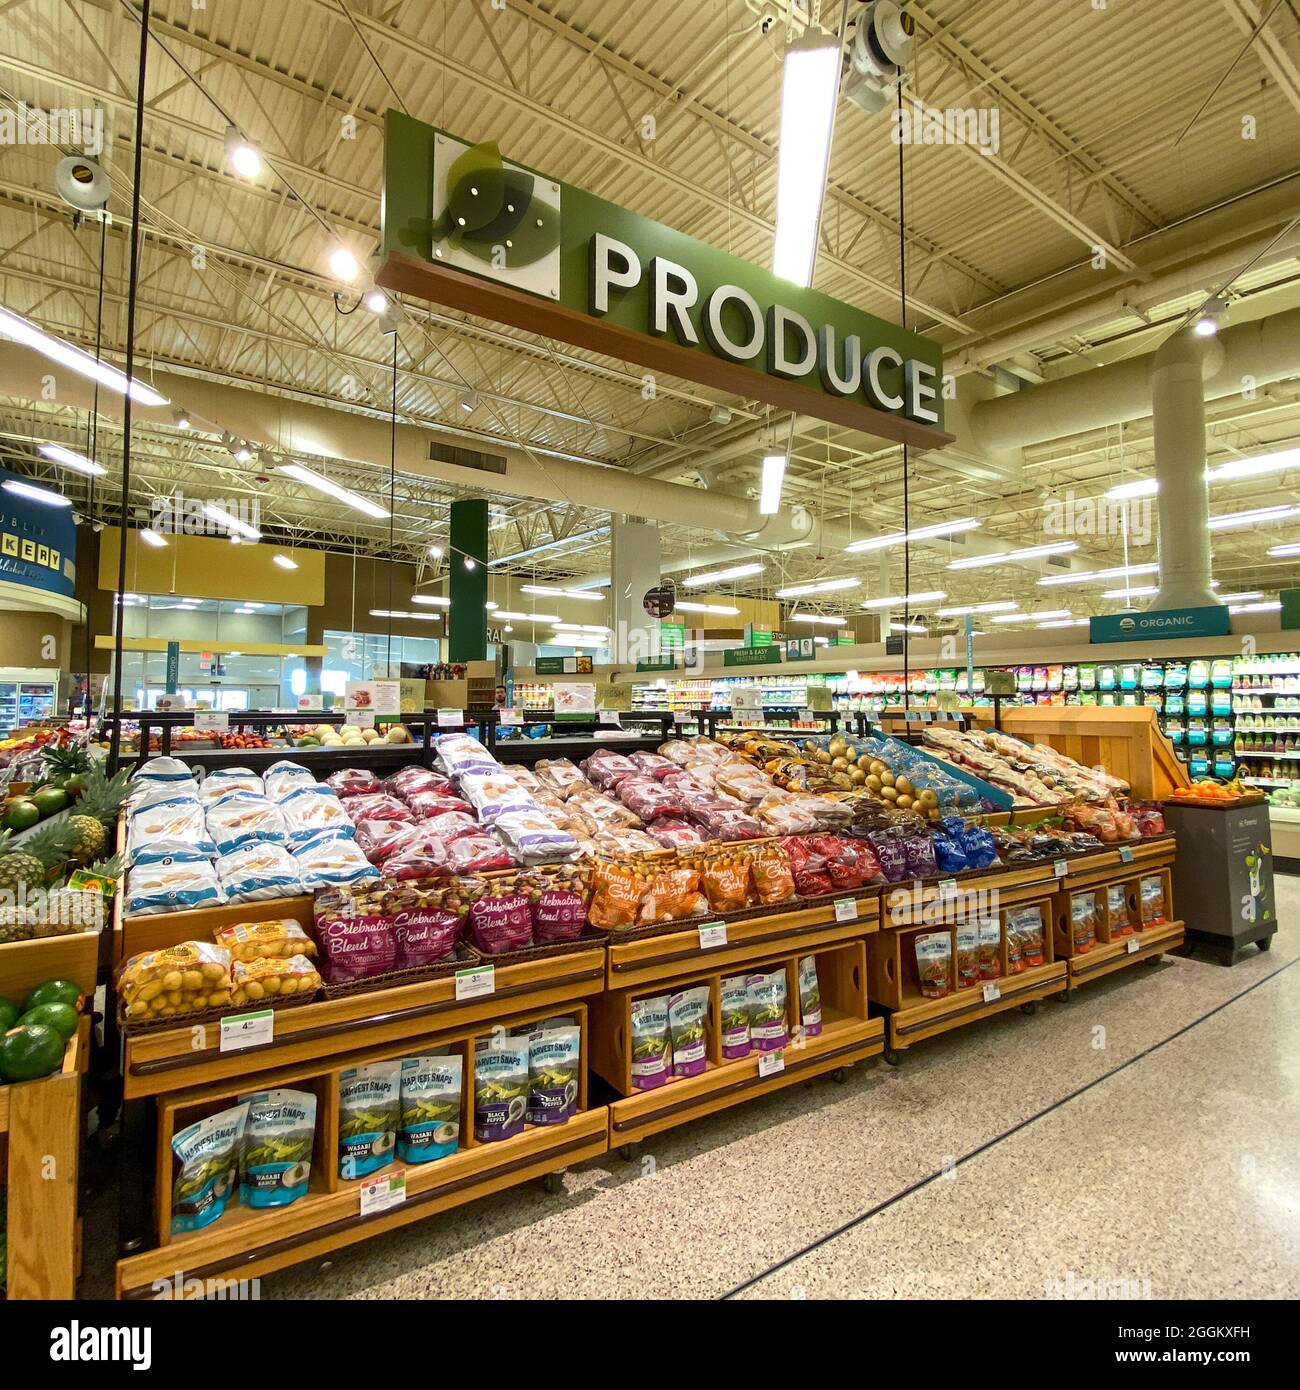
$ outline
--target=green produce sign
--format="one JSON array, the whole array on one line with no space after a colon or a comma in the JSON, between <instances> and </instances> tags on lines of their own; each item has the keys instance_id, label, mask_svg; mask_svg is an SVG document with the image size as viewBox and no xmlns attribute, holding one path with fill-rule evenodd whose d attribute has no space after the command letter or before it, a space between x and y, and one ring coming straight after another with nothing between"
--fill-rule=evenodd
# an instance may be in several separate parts
<instances>
[{"instance_id":1,"label":"green produce sign","mask_svg":"<svg viewBox=\"0 0 1300 1390\"><path fill-rule=\"evenodd\" d=\"M648 659L636 663L636 672L673 671L676 667L676 658L670 655L665 657Z\"/></svg>"},{"instance_id":2,"label":"green produce sign","mask_svg":"<svg viewBox=\"0 0 1300 1390\"><path fill-rule=\"evenodd\" d=\"M724 651L724 666L735 666L756 664L761 665L776 665L781 663L782 651L780 647L774 646L767 647L733 648Z\"/></svg>"}]
</instances>

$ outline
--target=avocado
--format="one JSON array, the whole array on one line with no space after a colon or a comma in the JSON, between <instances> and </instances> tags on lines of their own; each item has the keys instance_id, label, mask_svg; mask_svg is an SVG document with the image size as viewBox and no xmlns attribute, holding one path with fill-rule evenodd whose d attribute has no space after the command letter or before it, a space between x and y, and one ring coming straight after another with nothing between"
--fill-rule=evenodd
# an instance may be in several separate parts
<instances>
[{"instance_id":1,"label":"avocado","mask_svg":"<svg viewBox=\"0 0 1300 1390\"><path fill-rule=\"evenodd\" d=\"M18 1019L20 1013L18 1006L8 999L0 997L0 1032L7 1031L14 1026Z\"/></svg>"},{"instance_id":2,"label":"avocado","mask_svg":"<svg viewBox=\"0 0 1300 1390\"><path fill-rule=\"evenodd\" d=\"M18 1021L19 1025L39 1024L53 1029L67 1042L77 1031L80 1017L75 1008L63 1003L42 1003L24 1013Z\"/></svg>"},{"instance_id":3,"label":"avocado","mask_svg":"<svg viewBox=\"0 0 1300 1390\"><path fill-rule=\"evenodd\" d=\"M19 1025L6 1033L0 1043L0 1073L6 1081L17 1082L32 1080L49 1075L61 1065L65 1050L65 1040L52 1028L37 1023Z\"/></svg>"},{"instance_id":4,"label":"avocado","mask_svg":"<svg viewBox=\"0 0 1300 1390\"><path fill-rule=\"evenodd\" d=\"M53 1003L66 1004L79 1011L84 998L78 985L66 979L50 979L36 986L28 995L23 1005L23 1014L42 1004Z\"/></svg>"}]
</instances>

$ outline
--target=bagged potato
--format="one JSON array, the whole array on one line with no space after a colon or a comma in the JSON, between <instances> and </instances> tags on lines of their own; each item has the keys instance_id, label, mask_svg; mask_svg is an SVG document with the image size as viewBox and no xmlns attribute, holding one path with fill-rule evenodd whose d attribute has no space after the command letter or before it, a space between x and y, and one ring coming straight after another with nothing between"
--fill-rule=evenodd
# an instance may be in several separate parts
<instances>
[{"instance_id":1,"label":"bagged potato","mask_svg":"<svg viewBox=\"0 0 1300 1390\"><path fill-rule=\"evenodd\" d=\"M260 958L249 961L235 961L232 970L232 1002L237 1005L270 1003L277 999L313 995L322 983L315 965L304 956L295 955L281 958Z\"/></svg>"},{"instance_id":2,"label":"bagged potato","mask_svg":"<svg viewBox=\"0 0 1300 1390\"><path fill-rule=\"evenodd\" d=\"M228 951L212 943L191 941L167 948L134 956L125 963L119 976L119 991L127 1017L134 1020L163 1018L226 1006L231 998L231 957Z\"/></svg>"},{"instance_id":3,"label":"bagged potato","mask_svg":"<svg viewBox=\"0 0 1300 1390\"><path fill-rule=\"evenodd\" d=\"M292 919L277 919L268 921L237 923L219 929L215 934L216 943L229 952L233 961L248 961L263 957L316 956L318 948L300 925Z\"/></svg>"}]
</instances>

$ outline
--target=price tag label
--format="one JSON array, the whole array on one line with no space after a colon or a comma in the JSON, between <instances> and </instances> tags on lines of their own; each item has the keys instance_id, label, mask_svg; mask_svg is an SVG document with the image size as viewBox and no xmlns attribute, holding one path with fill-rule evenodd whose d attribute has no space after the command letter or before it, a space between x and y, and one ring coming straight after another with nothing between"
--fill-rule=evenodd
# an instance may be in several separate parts
<instances>
[{"instance_id":1,"label":"price tag label","mask_svg":"<svg viewBox=\"0 0 1300 1390\"><path fill-rule=\"evenodd\" d=\"M229 727L229 716L227 712L221 711L195 712L193 724L196 731L226 731Z\"/></svg>"},{"instance_id":2,"label":"price tag label","mask_svg":"<svg viewBox=\"0 0 1300 1390\"><path fill-rule=\"evenodd\" d=\"M1138 937L1131 937L1126 944L1126 950L1127 954L1135 954L1140 948L1140 943Z\"/></svg>"},{"instance_id":3,"label":"price tag label","mask_svg":"<svg viewBox=\"0 0 1300 1390\"><path fill-rule=\"evenodd\" d=\"M520 724L522 720L518 709L510 708L512 709L502 709L499 713L499 723L502 725L515 725Z\"/></svg>"},{"instance_id":4,"label":"price tag label","mask_svg":"<svg viewBox=\"0 0 1300 1390\"><path fill-rule=\"evenodd\" d=\"M495 967L489 964L457 971L455 975L455 998L459 1001L489 996L495 993Z\"/></svg>"},{"instance_id":5,"label":"price tag label","mask_svg":"<svg viewBox=\"0 0 1300 1390\"><path fill-rule=\"evenodd\" d=\"M461 728L464 723L463 711L459 709L439 708L436 713L437 727L442 728Z\"/></svg>"},{"instance_id":6,"label":"price tag label","mask_svg":"<svg viewBox=\"0 0 1300 1390\"><path fill-rule=\"evenodd\" d=\"M360 1188L360 1215L364 1217L382 1212L403 1203L407 1197L406 1169L389 1169L380 1175L362 1180Z\"/></svg>"},{"instance_id":7,"label":"price tag label","mask_svg":"<svg viewBox=\"0 0 1300 1390\"><path fill-rule=\"evenodd\" d=\"M858 908L856 898L841 898L834 901L834 911L835 921L841 923L856 921L858 916Z\"/></svg>"},{"instance_id":8,"label":"price tag label","mask_svg":"<svg viewBox=\"0 0 1300 1390\"><path fill-rule=\"evenodd\" d=\"M785 1067L784 1049L778 1049L772 1051L761 1053L759 1059L758 1072L760 1077L768 1077L783 1071Z\"/></svg>"},{"instance_id":9,"label":"price tag label","mask_svg":"<svg viewBox=\"0 0 1300 1390\"><path fill-rule=\"evenodd\" d=\"M983 985L982 992L983 1002L990 1003L998 1001L1001 997L1001 992L998 983L994 982L988 982Z\"/></svg>"},{"instance_id":10,"label":"price tag label","mask_svg":"<svg viewBox=\"0 0 1300 1390\"><path fill-rule=\"evenodd\" d=\"M1068 862L1063 859L1059 859L1054 862L1054 874L1057 879L1062 879L1066 877L1068 873Z\"/></svg>"},{"instance_id":11,"label":"price tag label","mask_svg":"<svg viewBox=\"0 0 1300 1390\"><path fill-rule=\"evenodd\" d=\"M273 1038L274 1014L270 1009L222 1018L220 1022L220 1052L241 1050L271 1042Z\"/></svg>"},{"instance_id":12,"label":"price tag label","mask_svg":"<svg viewBox=\"0 0 1300 1390\"><path fill-rule=\"evenodd\" d=\"M673 713L674 724L681 725L689 722L692 717L689 711L681 710L675 710Z\"/></svg>"},{"instance_id":13,"label":"price tag label","mask_svg":"<svg viewBox=\"0 0 1300 1390\"><path fill-rule=\"evenodd\" d=\"M957 882L955 878L949 878L940 881L938 888L940 898L957 896Z\"/></svg>"},{"instance_id":14,"label":"price tag label","mask_svg":"<svg viewBox=\"0 0 1300 1390\"><path fill-rule=\"evenodd\" d=\"M375 715L373 710L346 710L345 715L345 725L364 728L375 728Z\"/></svg>"},{"instance_id":15,"label":"price tag label","mask_svg":"<svg viewBox=\"0 0 1300 1390\"><path fill-rule=\"evenodd\" d=\"M621 727L621 717L619 711L601 709L597 712L599 725L608 726Z\"/></svg>"},{"instance_id":16,"label":"price tag label","mask_svg":"<svg viewBox=\"0 0 1300 1390\"><path fill-rule=\"evenodd\" d=\"M1126 863L1132 863L1134 859L1134 854L1131 846L1125 845L1120 847L1119 852L1121 862Z\"/></svg>"},{"instance_id":17,"label":"price tag label","mask_svg":"<svg viewBox=\"0 0 1300 1390\"><path fill-rule=\"evenodd\" d=\"M701 950L725 946L727 942L727 927L725 922L716 922L701 925L698 930Z\"/></svg>"}]
</instances>

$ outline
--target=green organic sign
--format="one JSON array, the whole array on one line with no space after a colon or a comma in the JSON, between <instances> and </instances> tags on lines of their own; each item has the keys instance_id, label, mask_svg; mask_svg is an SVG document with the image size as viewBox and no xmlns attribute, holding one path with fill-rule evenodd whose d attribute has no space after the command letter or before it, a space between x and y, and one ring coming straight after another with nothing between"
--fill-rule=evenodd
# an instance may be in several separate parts
<instances>
[{"instance_id":1,"label":"green organic sign","mask_svg":"<svg viewBox=\"0 0 1300 1390\"><path fill-rule=\"evenodd\" d=\"M724 650L724 666L757 665L779 665L782 658L782 649L776 646L765 647L743 647Z\"/></svg>"},{"instance_id":2,"label":"green organic sign","mask_svg":"<svg viewBox=\"0 0 1300 1390\"><path fill-rule=\"evenodd\" d=\"M1117 641L1212 637L1229 635L1230 617L1227 606L1215 604L1201 607L1095 616L1090 619L1090 642L1094 644Z\"/></svg>"},{"instance_id":3,"label":"green organic sign","mask_svg":"<svg viewBox=\"0 0 1300 1390\"><path fill-rule=\"evenodd\" d=\"M686 624L662 623L660 627L660 644L661 648L683 649L685 645Z\"/></svg>"},{"instance_id":4,"label":"green organic sign","mask_svg":"<svg viewBox=\"0 0 1300 1390\"><path fill-rule=\"evenodd\" d=\"M178 687L180 646L178 641L168 641L166 648L165 685L166 694L177 694Z\"/></svg>"}]
</instances>

